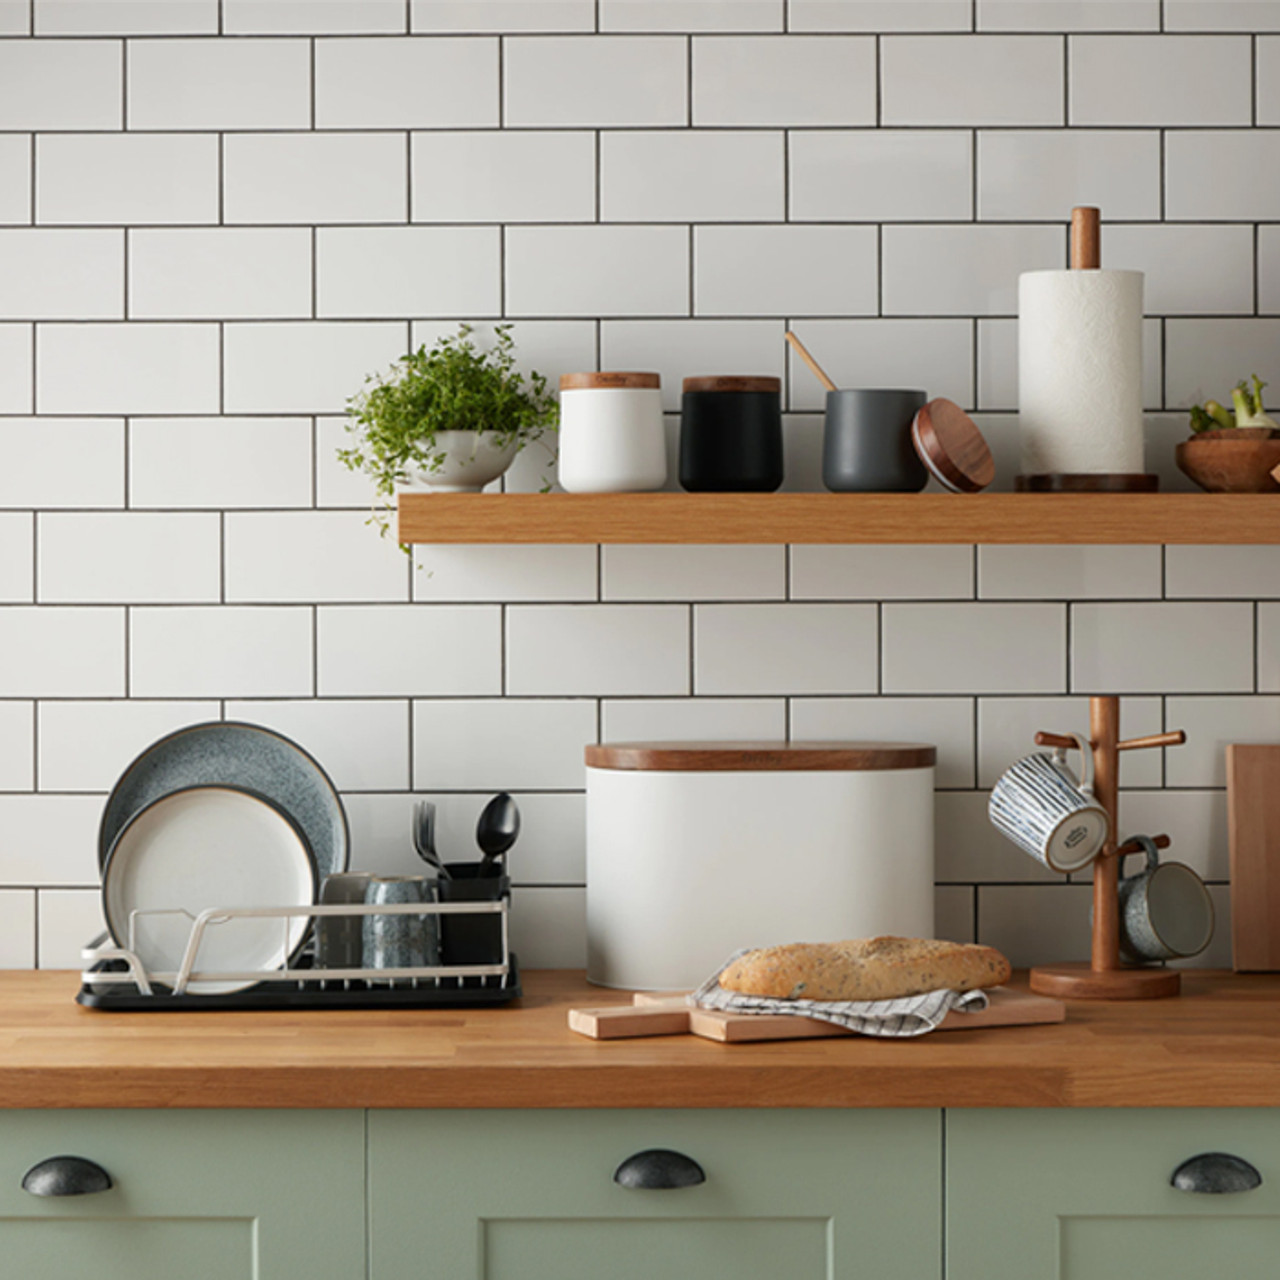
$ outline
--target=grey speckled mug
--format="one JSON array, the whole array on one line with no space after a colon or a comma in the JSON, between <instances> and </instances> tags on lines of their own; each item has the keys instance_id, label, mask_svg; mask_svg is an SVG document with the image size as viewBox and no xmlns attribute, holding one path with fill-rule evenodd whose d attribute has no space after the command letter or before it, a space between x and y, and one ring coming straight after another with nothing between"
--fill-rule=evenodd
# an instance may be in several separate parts
<instances>
[{"instance_id":1,"label":"grey speckled mug","mask_svg":"<svg viewBox=\"0 0 1280 1280\"><path fill-rule=\"evenodd\" d=\"M408 912L396 914L370 914L363 918L363 965L367 970L419 968L440 963L438 915L416 915ZM435 900L434 882L421 877L405 876L378 877L370 877L365 896L366 905L399 905L427 903Z\"/></svg>"},{"instance_id":2,"label":"grey speckled mug","mask_svg":"<svg viewBox=\"0 0 1280 1280\"><path fill-rule=\"evenodd\" d=\"M1214 909L1207 887L1195 872L1181 863L1160 862L1158 848L1148 836L1129 837L1142 843L1145 853L1145 868L1134 876L1121 877L1118 884L1121 957L1130 962L1147 962L1186 958L1199 954L1209 945L1214 933Z\"/></svg>"}]
</instances>

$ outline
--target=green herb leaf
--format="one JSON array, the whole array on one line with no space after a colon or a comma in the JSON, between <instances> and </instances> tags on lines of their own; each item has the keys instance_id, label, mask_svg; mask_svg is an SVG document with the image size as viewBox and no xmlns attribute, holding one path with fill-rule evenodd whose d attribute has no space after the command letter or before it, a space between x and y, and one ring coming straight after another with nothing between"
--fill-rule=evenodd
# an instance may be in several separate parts
<instances>
[{"instance_id":1,"label":"green herb leaf","mask_svg":"<svg viewBox=\"0 0 1280 1280\"><path fill-rule=\"evenodd\" d=\"M453 430L495 432L502 446L518 440L521 448L558 426L559 408L542 375L531 371L527 378L517 369L510 323L495 325L495 344L486 351L479 351L471 339L473 327L463 323L456 334L440 338L429 351L424 345L404 356L382 375L369 375L364 389L347 400L347 429L353 438L350 447L337 450L338 459L351 470L369 475L384 503L374 511L373 519L385 533L389 525L390 501L398 486L407 482L410 469L430 473L439 470L446 455L435 445L437 432Z\"/></svg>"}]
</instances>

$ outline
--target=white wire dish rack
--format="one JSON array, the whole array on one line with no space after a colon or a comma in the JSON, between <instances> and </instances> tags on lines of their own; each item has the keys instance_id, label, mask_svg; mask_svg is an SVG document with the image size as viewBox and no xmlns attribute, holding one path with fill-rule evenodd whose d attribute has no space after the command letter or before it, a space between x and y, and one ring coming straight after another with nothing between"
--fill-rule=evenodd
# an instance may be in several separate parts
<instances>
[{"instance_id":1,"label":"white wire dish rack","mask_svg":"<svg viewBox=\"0 0 1280 1280\"><path fill-rule=\"evenodd\" d=\"M517 962L508 940L509 898L494 901L388 904L345 904L273 907L209 908L195 914L180 908L139 910L129 916L129 947L117 946L105 932L82 950L83 969L77 1003L93 1008L124 1011L387 1006L421 1007L502 1004L522 995ZM236 921L277 918L281 923L283 955L292 953L290 922L336 916L361 917L370 915L497 916L498 960L492 963L440 964L406 968L317 968L314 942L310 940L292 962L271 970L200 967L201 950L218 929ZM171 971L148 970L138 954L138 932L144 918L178 916L192 922L179 967Z\"/></svg>"}]
</instances>

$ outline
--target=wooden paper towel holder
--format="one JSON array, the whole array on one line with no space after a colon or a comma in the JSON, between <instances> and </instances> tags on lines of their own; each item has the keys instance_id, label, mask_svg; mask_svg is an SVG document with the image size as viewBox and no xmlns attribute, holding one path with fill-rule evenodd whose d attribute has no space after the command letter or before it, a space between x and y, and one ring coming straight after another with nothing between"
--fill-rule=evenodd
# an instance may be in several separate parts
<instances>
[{"instance_id":1,"label":"wooden paper towel holder","mask_svg":"<svg viewBox=\"0 0 1280 1280\"><path fill-rule=\"evenodd\" d=\"M1044 473L1015 476L1015 490L1020 492L1057 493L1084 492L1157 492L1160 478L1155 474L1133 473ZM1080 206L1073 209L1071 223L1070 266L1072 270L1098 270L1101 266L1100 237L1100 210L1096 207Z\"/></svg>"},{"instance_id":2,"label":"wooden paper towel holder","mask_svg":"<svg viewBox=\"0 0 1280 1280\"><path fill-rule=\"evenodd\" d=\"M1093 924L1090 962L1055 964L1030 969L1030 987L1035 993L1062 998L1115 1000L1163 998L1179 995L1181 982L1179 971L1163 967L1133 967L1122 965L1119 955L1118 873L1121 853L1138 852L1141 846L1133 842L1117 847L1118 756L1121 751L1177 745L1185 742L1185 732L1180 730L1121 741L1119 737L1119 697L1097 696L1090 698L1090 741L1094 762L1094 788L1097 801L1108 813L1110 833L1093 866ZM1038 745L1072 749L1078 745L1074 738L1040 731L1034 739ZM1155 837L1157 847L1168 847L1170 840L1164 835Z\"/></svg>"}]
</instances>

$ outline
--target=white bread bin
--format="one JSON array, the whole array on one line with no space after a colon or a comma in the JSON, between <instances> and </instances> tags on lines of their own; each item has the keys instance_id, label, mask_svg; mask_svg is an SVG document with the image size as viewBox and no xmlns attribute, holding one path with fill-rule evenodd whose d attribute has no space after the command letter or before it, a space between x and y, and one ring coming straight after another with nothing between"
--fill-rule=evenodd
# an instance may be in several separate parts
<instances>
[{"instance_id":1,"label":"white bread bin","mask_svg":"<svg viewBox=\"0 0 1280 1280\"><path fill-rule=\"evenodd\" d=\"M888 934L934 936L934 746L914 743L848 742L651 742L608 744L586 747L588 981L625 989L684 990L697 986L739 948Z\"/></svg>"}]
</instances>

